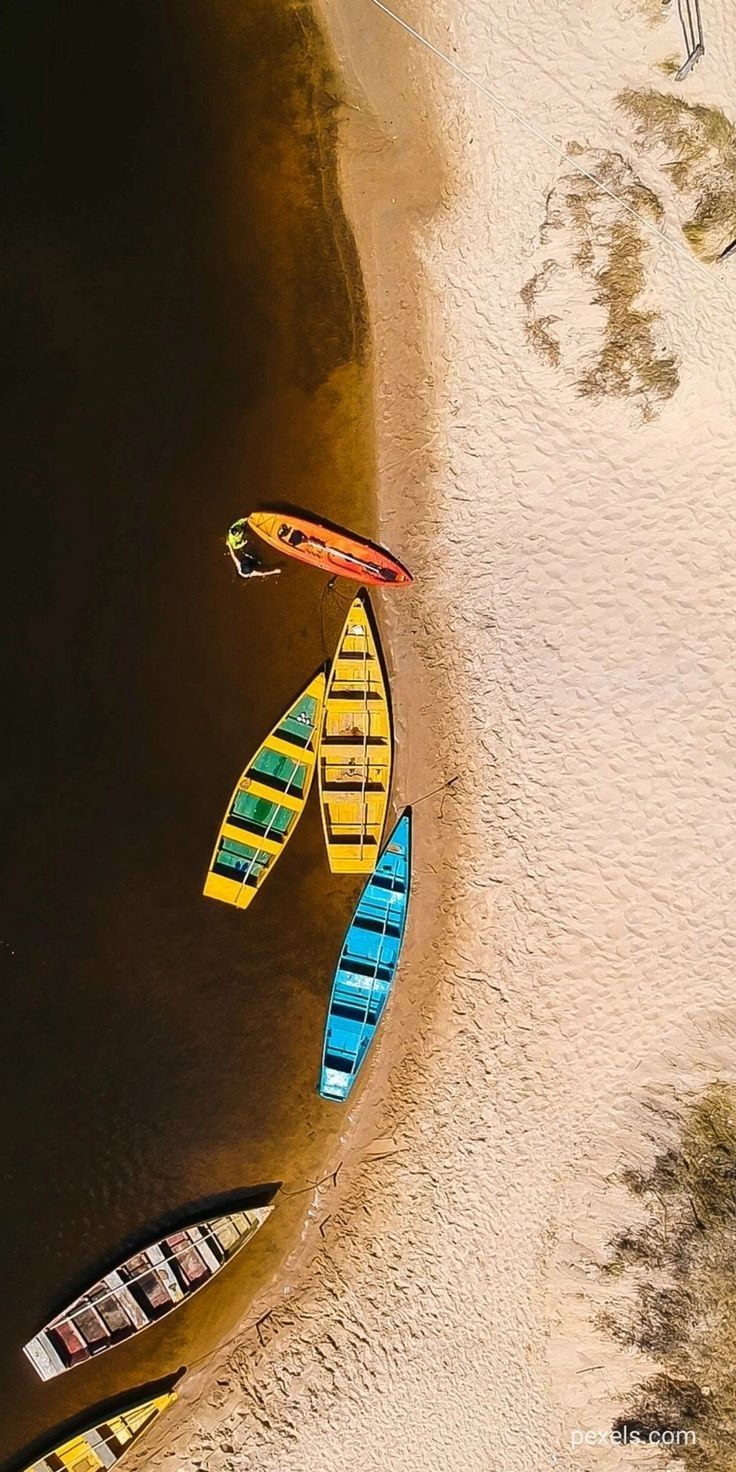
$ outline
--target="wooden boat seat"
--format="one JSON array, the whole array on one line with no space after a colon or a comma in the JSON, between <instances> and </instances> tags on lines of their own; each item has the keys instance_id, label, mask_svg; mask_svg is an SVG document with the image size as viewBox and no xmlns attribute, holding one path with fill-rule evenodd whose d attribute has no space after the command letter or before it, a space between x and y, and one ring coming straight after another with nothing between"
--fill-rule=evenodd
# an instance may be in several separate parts
<instances>
[{"instance_id":1,"label":"wooden boat seat","mask_svg":"<svg viewBox=\"0 0 736 1472\"><path fill-rule=\"evenodd\" d=\"M335 844L350 845L358 848L362 842L363 847L370 846L377 847L377 838L369 832L362 835L351 826L350 831L345 833L338 831L335 827L331 825L330 830L330 841Z\"/></svg>"},{"instance_id":2,"label":"wooden boat seat","mask_svg":"<svg viewBox=\"0 0 736 1472\"><path fill-rule=\"evenodd\" d=\"M228 826L234 826L260 839L265 837L282 846L288 836L288 829L285 833L274 827L268 829L268 825L252 822L242 816L233 814L230 818Z\"/></svg>"},{"instance_id":3,"label":"wooden boat seat","mask_svg":"<svg viewBox=\"0 0 736 1472\"><path fill-rule=\"evenodd\" d=\"M381 701L383 697L383 692L377 689L369 688L362 689L351 684L342 686L342 682L334 682L330 692L330 697L334 703L333 710L339 710L339 702L343 702L358 711L362 710L366 701Z\"/></svg>"},{"instance_id":4,"label":"wooden boat seat","mask_svg":"<svg viewBox=\"0 0 736 1472\"><path fill-rule=\"evenodd\" d=\"M354 735L339 731L334 733L328 732L323 735L320 743L322 748L329 747L331 751L336 747L344 747L347 751L355 747L372 746L388 747L388 742L386 736L369 733L365 734L361 733Z\"/></svg>"},{"instance_id":5,"label":"wooden boat seat","mask_svg":"<svg viewBox=\"0 0 736 1472\"><path fill-rule=\"evenodd\" d=\"M397 895L403 895L406 891L406 885L402 880L395 876L390 877L379 874L374 874L371 880L371 884L381 889L389 891Z\"/></svg>"},{"instance_id":6,"label":"wooden boat seat","mask_svg":"<svg viewBox=\"0 0 736 1472\"><path fill-rule=\"evenodd\" d=\"M274 773L264 771L254 765L253 770L259 785L271 789L280 794L294 794L297 798L301 799L303 792L303 781L298 784L292 778L285 779Z\"/></svg>"},{"instance_id":7,"label":"wooden boat seat","mask_svg":"<svg viewBox=\"0 0 736 1472\"><path fill-rule=\"evenodd\" d=\"M392 965L381 964L375 961L370 960L345 954L340 962L340 971L345 972L351 972L356 975L378 980L388 981L392 979L394 969Z\"/></svg>"},{"instance_id":8,"label":"wooden boat seat","mask_svg":"<svg viewBox=\"0 0 736 1472\"><path fill-rule=\"evenodd\" d=\"M366 1008L357 1004L349 1004L341 1002L334 1002L330 1010L331 1016L338 1016L346 1020L351 1020L363 1023L367 1017Z\"/></svg>"},{"instance_id":9,"label":"wooden boat seat","mask_svg":"<svg viewBox=\"0 0 736 1472\"><path fill-rule=\"evenodd\" d=\"M354 1065L354 1061L350 1055L329 1050L325 1054L324 1063L324 1067L348 1074L352 1073Z\"/></svg>"},{"instance_id":10,"label":"wooden boat seat","mask_svg":"<svg viewBox=\"0 0 736 1472\"><path fill-rule=\"evenodd\" d=\"M333 779L325 778L322 785L323 793L338 793L342 792L351 793L381 793L385 791L385 782L379 781L366 781L360 777L352 778Z\"/></svg>"},{"instance_id":11,"label":"wooden boat seat","mask_svg":"<svg viewBox=\"0 0 736 1472\"><path fill-rule=\"evenodd\" d=\"M373 934L384 935L388 937L399 938L402 932L402 925L386 920L371 919L361 914L356 916L353 922L355 927Z\"/></svg>"}]
</instances>

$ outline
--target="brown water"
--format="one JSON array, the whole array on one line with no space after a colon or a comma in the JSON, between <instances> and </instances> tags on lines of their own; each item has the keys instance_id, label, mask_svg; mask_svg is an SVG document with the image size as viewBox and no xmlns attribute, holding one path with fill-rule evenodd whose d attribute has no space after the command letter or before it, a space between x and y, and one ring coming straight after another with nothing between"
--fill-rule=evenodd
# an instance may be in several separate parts
<instances>
[{"instance_id":1,"label":"brown water","mask_svg":"<svg viewBox=\"0 0 736 1472\"><path fill-rule=\"evenodd\" d=\"M229 791L250 753L324 657L319 601L324 580L295 564L278 580L239 582L223 548L227 525L259 500L288 499L370 532L372 471L364 310L355 251L338 202L335 169L336 84L309 8L278 0L78 0L5 0L1 68L3 187L0 248L9 372L2 407L5 531L3 547L5 757L1 953L3 978L1 1155L5 1187L1 1231L0 1456L19 1454L31 1439L100 1399L200 1358L232 1326L278 1265L297 1228L309 1197L286 1198L238 1262L182 1311L115 1352L44 1387L20 1349L85 1273L143 1225L207 1194L279 1179L294 1187L319 1172L344 1115L314 1092L330 975L355 888L328 875L314 799L282 861L246 916L200 896L204 872ZM341 612L328 602L324 638L331 649Z\"/></svg>"}]
</instances>

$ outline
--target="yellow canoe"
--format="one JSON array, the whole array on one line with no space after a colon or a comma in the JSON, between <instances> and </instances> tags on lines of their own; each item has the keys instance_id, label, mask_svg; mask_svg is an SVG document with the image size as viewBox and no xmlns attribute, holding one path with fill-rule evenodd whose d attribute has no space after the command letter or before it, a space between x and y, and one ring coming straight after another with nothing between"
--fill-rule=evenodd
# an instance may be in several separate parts
<instances>
[{"instance_id":1,"label":"yellow canoe","mask_svg":"<svg viewBox=\"0 0 736 1472\"><path fill-rule=\"evenodd\" d=\"M203 891L205 895L243 909L247 908L283 850L304 809L314 775L317 739L325 694L325 673L320 671L288 709L258 750L242 774L233 793L215 845Z\"/></svg>"},{"instance_id":2,"label":"yellow canoe","mask_svg":"<svg viewBox=\"0 0 736 1472\"><path fill-rule=\"evenodd\" d=\"M68 1472L99 1472L114 1465L137 1439L177 1397L174 1391L140 1403L91 1427L35 1461L25 1472Z\"/></svg>"},{"instance_id":3,"label":"yellow canoe","mask_svg":"<svg viewBox=\"0 0 736 1472\"><path fill-rule=\"evenodd\" d=\"M319 787L323 823L331 871L354 874L372 872L378 856L388 803L392 766L392 722L389 692L381 655L379 637L367 595L361 591L351 605L329 674L319 744Z\"/></svg>"}]
</instances>

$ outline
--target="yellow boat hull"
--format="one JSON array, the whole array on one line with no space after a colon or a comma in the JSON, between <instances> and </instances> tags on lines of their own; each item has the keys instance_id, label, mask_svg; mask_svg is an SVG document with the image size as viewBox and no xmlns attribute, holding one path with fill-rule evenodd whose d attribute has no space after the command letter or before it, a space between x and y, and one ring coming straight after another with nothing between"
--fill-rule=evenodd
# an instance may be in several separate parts
<instances>
[{"instance_id":1,"label":"yellow boat hull","mask_svg":"<svg viewBox=\"0 0 736 1472\"><path fill-rule=\"evenodd\" d=\"M332 872L355 874L372 872L379 853L388 804L392 770L393 748L392 720L388 684L383 665L378 634L367 595L361 592L351 604L328 676L318 753L320 803L329 863Z\"/></svg>"},{"instance_id":2,"label":"yellow boat hull","mask_svg":"<svg viewBox=\"0 0 736 1472\"><path fill-rule=\"evenodd\" d=\"M325 674L321 670L287 710L254 755L237 783L218 834L204 885L204 895L242 909L247 908L283 851L304 809L312 783L316 761L316 749L325 693Z\"/></svg>"},{"instance_id":3,"label":"yellow boat hull","mask_svg":"<svg viewBox=\"0 0 736 1472\"><path fill-rule=\"evenodd\" d=\"M174 1391L139 1404L112 1416L76 1436L37 1460L27 1468L26 1472L68 1472L103 1472L122 1456L129 1447L177 1398Z\"/></svg>"}]
</instances>

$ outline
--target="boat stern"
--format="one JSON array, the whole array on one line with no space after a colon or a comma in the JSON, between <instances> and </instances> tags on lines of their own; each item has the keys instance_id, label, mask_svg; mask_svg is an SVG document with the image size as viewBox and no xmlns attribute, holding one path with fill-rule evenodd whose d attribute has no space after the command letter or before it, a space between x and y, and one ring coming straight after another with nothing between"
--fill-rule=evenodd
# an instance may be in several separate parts
<instances>
[{"instance_id":1,"label":"boat stern","mask_svg":"<svg viewBox=\"0 0 736 1472\"><path fill-rule=\"evenodd\" d=\"M347 1099L353 1084L355 1074L332 1068L322 1067L320 1082L318 1091L321 1097L334 1101L343 1102Z\"/></svg>"},{"instance_id":2,"label":"boat stern","mask_svg":"<svg viewBox=\"0 0 736 1472\"><path fill-rule=\"evenodd\" d=\"M61 1374L67 1368L57 1353L47 1335L43 1331L23 1346L23 1352L43 1381L47 1381Z\"/></svg>"},{"instance_id":3,"label":"boat stern","mask_svg":"<svg viewBox=\"0 0 736 1472\"><path fill-rule=\"evenodd\" d=\"M217 900L239 909L247 909L257 892L256 887L245 886L240 880L232 880L211 871L207 875L203 889L203 895Z\"/></svg>"}]
</instances>

